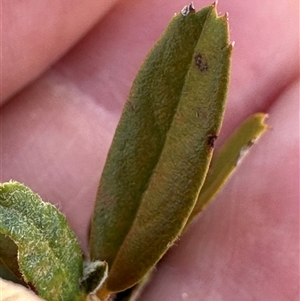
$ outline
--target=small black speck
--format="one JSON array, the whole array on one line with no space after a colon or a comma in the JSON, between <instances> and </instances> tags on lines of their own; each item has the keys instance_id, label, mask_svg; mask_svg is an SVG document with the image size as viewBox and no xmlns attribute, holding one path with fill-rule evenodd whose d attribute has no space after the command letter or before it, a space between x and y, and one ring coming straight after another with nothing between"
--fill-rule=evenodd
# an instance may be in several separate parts
<instances>
[{"instance_id":1,"label":"small black speck","mask_svg":"<svg viewBox=\"0 0 300 301\"><path fill-rule=\"evenodd\" d=\"M200 54L195 55L195 64L198 69L202 72L207 71L208 69L208 65L206 60L203 55L199 53Z\"/></svg>"},{"instance_id":2,"label":"small black speck","mask_svg":"<svg viewBox=\"0 0 300 301\"><path fill-rule=\"evenodd\" d=\"M207 145L212 148L214 148L214 144L218 136L216 135L209 135L207 139Z\"/></svg>"}]
</instances>

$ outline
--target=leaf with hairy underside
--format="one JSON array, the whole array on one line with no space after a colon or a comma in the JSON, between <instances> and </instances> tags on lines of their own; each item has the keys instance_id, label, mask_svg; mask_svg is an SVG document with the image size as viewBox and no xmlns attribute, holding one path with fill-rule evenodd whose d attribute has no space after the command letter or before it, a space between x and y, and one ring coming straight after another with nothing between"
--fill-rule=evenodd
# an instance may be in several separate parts
<instances>
[{"instance_id":1,"label":"leaf with hairy underside","mask_svg":"<svg viewBox=\"0 0 300 301\"><path fill-rule=\"evenodd\" d=\"M40 296L49 301L69 301L80 300L82 294L79 285L79 281L82 276L82 254L76 238L73 232L70 228L65 218L54 206L49 203L43 202L41 198L25 186L17 182L9 182L0 185L0 233L4 234L14 241L18 248L18 255L19 267L25 281L33 285Z\"/></svg>"}]
</instances>

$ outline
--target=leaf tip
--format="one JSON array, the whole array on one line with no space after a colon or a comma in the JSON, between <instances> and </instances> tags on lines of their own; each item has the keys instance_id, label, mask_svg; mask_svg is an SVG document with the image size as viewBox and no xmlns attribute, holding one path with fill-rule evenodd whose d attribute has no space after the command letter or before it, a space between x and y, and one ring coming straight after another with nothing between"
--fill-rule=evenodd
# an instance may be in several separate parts
<instances>
[{"instance_id":1,"label":"leaf tip","mask_svg":"<svg viewBox=\"0 0 300 301\"><path fill-rule=\"evenodd\" d=\"M227 23L229 20L229 13L227 12L225 12L220 18L224 19Z\"/></svg>"},{"instance_id":2,"label":"leaf tip","mask_svg":"<svg viewBox=\"0 0 300 301\"><path fill-rule=\"evenodd\" d=\"M212 5L214 7L216 7L218 4L218 0L217 0L213 2Z\"/></svg>"},{"instance_id":3,"label":"leaf tip","mask_svg":"<svg viewBox=\"0 0 300 301\"><path fill-rule=\"evenodd\" d=\"M181 9L181 14L184 16L189 16L187 15L192 14L196 12L195 8L193 4L193 2L192 2L188 5L184 6L182 10Z\"/></svg>"}]
</instances>

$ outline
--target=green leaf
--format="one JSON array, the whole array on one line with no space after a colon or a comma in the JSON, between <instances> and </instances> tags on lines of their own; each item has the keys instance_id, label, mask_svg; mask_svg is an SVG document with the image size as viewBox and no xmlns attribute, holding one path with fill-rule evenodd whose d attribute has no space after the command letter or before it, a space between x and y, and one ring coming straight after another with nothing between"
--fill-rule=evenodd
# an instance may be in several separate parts
<instances>
[{"instance_id":1,"label":"green leaf","mask_svg":"<svg viewBox=\"0 0 300 301\"><path fill-rule=\"evenodd\" d=\"M268 128L264 121L268 115L262 113L258 113L251 116L242 123L228 139L213 159L204 184L192 213L189 218L189 222L207 206L207 205L220 190L248 152L250 148Z\"/></svg>"},{"instance_id":2,"label":"green leaf","mask_svg":"<svg viewBox=\"0 0 300 301\"><path fill-rule=\"evenodd\" d=\"M216 9L214 5L197 12L190 5L182 13L174 17L162 37L148 55L135 80L114 137L103 172L98 191L94 214L91 227L91 258L108 261L109 273L105 286L106 291L122 291L138 282L164 254L181 232L193 208L208 169L215 140L219 132L223 115L228 84L230 59L232 47L229 43L227 17L217 17Z\"/></svg>"},{"instance_id":3,"label":"green leaf","mask_svg":"<svg viewBox=\"0 0 300 301\"><path fill-rule=\"evenodd\" d=\"M20 269L26 282L33 284L40 296L49 301L69 301L79 300L80 293L79 280L82 275L82 254L76 238L74 234L68 225L65 218L53 205L43 202L41 198L25 186L17 182L11 182L0 185L0 232L8 236L15 242L18 247L18 257Z\"/></svg>"}]
</instances>

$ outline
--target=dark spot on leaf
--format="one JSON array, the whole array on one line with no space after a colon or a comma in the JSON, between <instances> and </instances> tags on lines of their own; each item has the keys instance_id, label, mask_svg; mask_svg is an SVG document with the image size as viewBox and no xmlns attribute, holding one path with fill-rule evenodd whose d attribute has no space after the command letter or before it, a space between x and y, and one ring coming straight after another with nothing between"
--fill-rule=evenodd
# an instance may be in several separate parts
<instances>
[{"instance_id":1,"label":"dark spot on leaf","mask_svg":"<svg viewBox=\"0 0 300 301\"><path fill-rule=\"evenodd\" d=\"M216 140L218 136L216 135L209 135L207 139L207 145L212 148L214 148L214 146L215 140Z\"/></svg>"},{"instance_id":2,"label":"dark spot on leaf","mask_svg":"<svg viewBox=\"0 0 300 301\"><path fill-rule=\"evenodd\" d=\"M195 55L195 59L194 57L196 67L202 72L204 72L208 70L208 65L206 60L203 55L199 53L200 54Z\"/></svg>"},{"instance_id":3,"label":"dark spot on leaf","mask_svg":"<svg viewBox=\"0 0 300 301\"><path fill-rule=\"evenodd\" d=\"M252 138L247 144L247 145L250 149L251 145L252 147L255 142L254 138L253 140Z\"/></svg>"}]
</instances>

